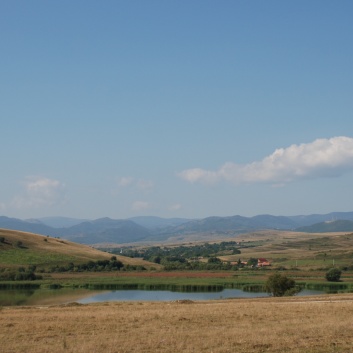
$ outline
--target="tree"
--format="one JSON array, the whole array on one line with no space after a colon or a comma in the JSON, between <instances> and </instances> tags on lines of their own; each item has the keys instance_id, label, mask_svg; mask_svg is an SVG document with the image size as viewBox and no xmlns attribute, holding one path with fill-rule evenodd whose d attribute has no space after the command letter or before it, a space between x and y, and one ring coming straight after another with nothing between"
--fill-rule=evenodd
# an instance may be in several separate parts
<instances>
[{"instance_id":1,"label":"tree","mask_svg":"<svg viewBox=\"0 0 353 353\"><path fill-rule=\"evenodd\" d=\"M294 280L287 277L278 273L275 273L268 278L265 284L265 288L267 292L272 294L272 296L277 297L294 295L299 292L298 291L297 287L296 289L296 284Z\"/></svg>"},{"instance_id":2,"label":"tree","mask_svg":"<svg viewBox=\"0 0 353 353\"><path fill-rule=\"evenodd\" d=\"M334 282L338 282L340 280L341 274L341 270L340 270L336 268L331 268L326 274L325 276L328 281Z\"/></svg>"},{"instance_id":3,"label":"tree","mask_svg":"<svg viewBox=\"0 0 353 353\"><path fill-rule=\"evenodd\" d=\"M219 258L215 257L211 257L208 259L208 263L216 264L220 264L222 262Z\"/></svg>"},{"instance_id":4,"label":"tree","mask_svg":"<svg viewBox=\"0 0 353 353\"><path fill-rule=\"evenodd\" d=\"M257 266L258 262L258 259L254 258L250 258L247 262L247 265L250 266L254 267Z\"/></svg>"}]
</instances>

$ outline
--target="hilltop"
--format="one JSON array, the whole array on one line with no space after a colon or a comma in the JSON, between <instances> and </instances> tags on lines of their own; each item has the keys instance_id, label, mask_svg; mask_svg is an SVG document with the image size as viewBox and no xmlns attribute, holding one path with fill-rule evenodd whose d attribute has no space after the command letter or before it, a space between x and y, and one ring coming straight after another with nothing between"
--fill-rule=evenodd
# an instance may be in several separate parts
<instances>
[{"instance_id":1,"label":"hilltop","mask_svg":"<svg viewBox=\"0 0 353 353\"><path fill-rule=\"evenodd\" d=\"M112 256L112 254L101 251L88 246L57 238L19 231L0 229L0 267L15 267L33 265L42 268L47 268L58 265L66 265L71 262L75 264L79 264L86 263L90 261L105 260L109 260ZM138 259L134 259L122 256L116 255L114 256L125 265L143 266L147 268L151 266L151 263Z\"/></svg>"}]
</instances>

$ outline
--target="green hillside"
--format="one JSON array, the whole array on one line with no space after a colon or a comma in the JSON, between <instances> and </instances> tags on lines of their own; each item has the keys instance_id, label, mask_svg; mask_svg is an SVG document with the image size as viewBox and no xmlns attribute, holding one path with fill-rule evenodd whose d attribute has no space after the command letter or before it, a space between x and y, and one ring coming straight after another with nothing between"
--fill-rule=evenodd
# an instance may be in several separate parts
<instances>
[{"instance_id":1,"label":"green hillside","mask_svg":"<svg viewBox=\"0 0 353 353\"><path fill-rule=\"evenodd\" d=\"M65 240L24 232L4 229L0 229L0 268L18 267L22 266L35 265L39 268L47 269L53 266L63 266L69 263L80 264L86 263L90 261L105 260L109 260L113 255L81 244L75 243ZM146 268L157 265L140 259L136 259L115 255L119 261L126 265L144 266Z\"/></svg>"}]
</instances>

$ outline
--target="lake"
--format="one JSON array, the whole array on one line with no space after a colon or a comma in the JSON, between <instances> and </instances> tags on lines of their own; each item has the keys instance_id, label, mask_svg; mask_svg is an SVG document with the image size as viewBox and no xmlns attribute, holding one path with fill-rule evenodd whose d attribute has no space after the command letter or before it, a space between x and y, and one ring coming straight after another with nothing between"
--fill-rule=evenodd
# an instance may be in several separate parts
<instances>
[{"instance_id":1,"label":"lake","mask_svg":"<svg viewBox=\"0 0 353 353\"><path fill-rule=\"evenodd\" d=\"M96 302L115 301L164 301L187 300L199 301L202 300L209 300L233 298L245 298L268 297L268 294L264 292L246 292L240 289L225 289L219 292L183 292L161 291L131 290L119 290L96 294L90 297L87 297L77 301L78 302L84 304ZM320 291L316 291L304 290L297 295L305 296L303 295L316 295L323 293Z\"/></svg>"},{"instance_id":2,"label":"lake","mask_svg":"<svg viewBox=\"0 0 353 353\"><path fill-rule=\"evenodd\" d=\"M178 292L166 290L118 290L102 291L82 289L65 289L11 290L0 290L0 305L4 306L25 305L47 305L62 304L71 302L75 302L83 304L113 301L164 301L187 300L197 301L204 300L210 300L232 298L244 298L267 297L269 294L262 292L254 292L244 291L240 289L224 289L220 291L196 292ZM304 289L298 294L299 296L323 294L323 291L311 290Z\"/></svg>"}]
</instances>

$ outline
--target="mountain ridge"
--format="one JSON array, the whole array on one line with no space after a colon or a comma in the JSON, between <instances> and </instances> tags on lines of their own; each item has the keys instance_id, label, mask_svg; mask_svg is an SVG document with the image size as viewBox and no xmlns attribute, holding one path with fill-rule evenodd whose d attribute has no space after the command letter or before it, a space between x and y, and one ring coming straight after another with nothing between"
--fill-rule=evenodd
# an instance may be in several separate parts
<instances>
[{"instance_id":1,"label":"mountain ridge","mask_svg":"<svg viewBox=\"0 0 353 353\"><path fill-rule=\"evenodd\" d=\"M248 217L237 215L224 217L216 216L207 217L202 219L170 218L165 218L149 216L134 217L126 219L113 219L106 217L93 220L83 220L65 217L50 217L50 224L72 224L66 227L53 227L45 224L45 218L25 220L0 216L0 228L23 231L63 238L68 240L85 244L110 243L130 243L146 241L162 241L177 235L199 234L214 234L215 237L227 234L235 235L251 231L268 229L279 230L291 230L304 231L303 228L319 223L337 220L353 221L353 212L333 212L326 214L320 214L289 216L277 216L265 214ZM331 226L332 231L340 231Z\"/></svg>"},{"instance_id":2,"label":"mountain ridge","mask_svg":"<svg viewBox=\"0 0 353 353\"><path fill-rule=\"evenodd\" d=\"M353 221L347 220L335 220L331 221L328 221L316 223L312 225L306 226L301 227L296 229L297 231L309 233L316 233L337 232L353 232Z\"/></svg>"}]
</instances>

